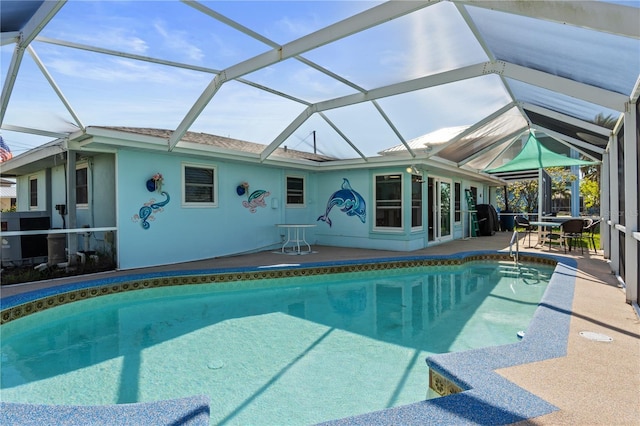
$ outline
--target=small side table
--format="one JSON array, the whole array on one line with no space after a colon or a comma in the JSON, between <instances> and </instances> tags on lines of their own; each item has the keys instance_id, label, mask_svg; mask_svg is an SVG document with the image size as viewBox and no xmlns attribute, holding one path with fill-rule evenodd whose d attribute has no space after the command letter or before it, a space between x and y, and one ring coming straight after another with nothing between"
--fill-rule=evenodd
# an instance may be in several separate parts
<instances>
[{"instance_id":1,"label":"small side table","mask_svg":"<svg viewBox=\"0 0 640 426\"><path fill-rule=\"evenodd\" d=\"M310 245L306 240L306 229L309 228L316 227L316 224L276 224L277 227L287 229L287 237L281 248L281 252L284 254L291 254L295 255L308 254L312 252ZM308 250L301 250L301 242L303 248L306 244ZM290 250L285 249L291 244Z\"/></svg>"}]
</instances>

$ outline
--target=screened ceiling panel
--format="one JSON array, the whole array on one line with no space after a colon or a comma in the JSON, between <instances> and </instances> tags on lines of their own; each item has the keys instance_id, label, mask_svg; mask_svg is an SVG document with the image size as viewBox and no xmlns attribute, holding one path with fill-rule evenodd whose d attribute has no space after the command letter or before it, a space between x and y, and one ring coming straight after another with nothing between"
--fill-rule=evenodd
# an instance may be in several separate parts
<instances>
[{"instance_id":1,"label":"screened ceiling panel","mask_svg":"<svg viewBox=\"0 0 640 426\"><path fill-rule=\"evenodd\" d=\"M432 150L444 147L460 134L466 130L469 126L459 126L457 127L448 127L437 130L410 140L406 142L407 146L417 155L423 154L427 155L431 153ZM402 155L406 155L407 150L405 145L400 144L384 150L379 154L388 156L393 155L397 156Z\"/></svg>"},{"instance_id":2,"label":"screened ceiling panel","mask_svg":"<svg viewBox=\"0 0 640 426\"><path fill-rule=\"evenodd\" d=\"M126 53L220 70L269 50L271 47L178 1L151 2L97 1L80 1L66 4L40 34L41 38L48 38Z\"/></svg>"},{"instance_id":3,"label":"screened ceiling panel","mask_svg":"<svg viewBox=\"0 0 640 426\"><path fill-rule=\"evenodd\" d=\"M367 157L376 156L378 152L385 148L389 147L391 140L394 144L398 144L398 137L389 126L381 114L370 101L365 103L360 103L337 109L326 111L325 114L346 136L355 146L355 147ZM354 155L348 158L356 158Z\"/></svg>"},{"instance_id":4,"label":"screened ceiling panel","mask_svg":"<svg viewBox=\"0 0 640 426\"><path fill-rule=\"evenodd\" d=\"M186 112L208 83L208 76L189 70L167 67L162 65L103 55L83 51L78 55L79 61L48 61L51 73L85 125L98 122L104 125L113 125L134 126L138 123L146 123L143 127L159 127L164 121L164 126L177 126L180 115ZM62 77L69 74L76 75L73 82Z\"/></svg>"},{"instance_id":5,"label":"screened ceiling panel","mask_svg":"<svg viewBox=\"0 0 640 426\"><path fill-rule=\"evenodd\" d=\"M608 141L608 137L594 132L590 130L562 121L551 118L525 109L527 115L535 125L540 126L544 128L572 138L586 142L599 147L606 147Z\"/></svg>"},{"instance_id":6,"label":"screened ceiling panel","mask_svg":"<svg viewBox=\"0 0 640 426\"><path fill-rule=\"evenodd\" d=\"M4 141L15 147L14 156L42 144L42 133L56 137L92 126L120 126L169 129L168 150L178 147L186 131L203 132L265 145L259 159L264 162L279 146L322 154L339 160L362 161L381 155L408 159L438 157L466 168L483 169L485 164L508 159L518 148L518 142L505 149L521 129L532 128L587 153L601 156L608 139L602 118L617 120L630 98L637 100L640 69L640 6L636 3L538 1L534 2L416 1L369 2L363 1L155 1L133 2L95 1L0 1L2 24L0 124Z\"/></svg>"},{"instance_id":7,"label":"screened ceiling panel","mask_svg":"<svg viewBox=\"0 0 640 426\"><path fill-rule=\"evenodd\" d=\"M5 121L16 126L33 127L34 121L42 124L52 131L67 131L75 129L70 127L65 123L73 121L71 115L64 109L64 105L56 95L53 89L29 55L25 55L21 68L23 75L29 77L17 79L13 88L11 108L6 111ZM12 46L4 46L1 51L10 50ZM2 63L8 63L3 54ZM33 108L34 102L41 107ZM3 138L6 139L3 129Z\"/></svg>"},{"instance_id":8,"label":"screened ceiling panel","mask_svg":"<svg viewBox=\"0 0 640 426\"><path fill-rule=\"evenodd\" d=\"M521 16L473 7L468 7L469 12L496 59L520 65L620 93L629 93L637 80L640 67L640 40L623 37L582 28ZM622 57L619 52L626 52Z\"/></svg>"},{"instance_id":9,"label":"screened ceiling panel","mask_svg":"<svg viewBox=\"0 0 640 426\"><path fill-rule=\"evenodd\" d=\"M508 139L502 142L491 145L489 149L483 152L479 155L464 163L464 167L472 170L481 171L493 167L493 164L501 164L506 163L514 158L519 153L522 148L522 144L519 141L521 137Z\"/></svg>"},{"instance_id":10,"label":"screened ceiling panel","mask_svg":"<svg viewBox=\"0 0 640 426\"><path fill-rule=\"evenodd\" d=\"M597 115L612 116L618 116L620 112L579 99L529 84L514 80L506 79L513 92L515 97L521 102L528 103L561 113L587 121L592 121Z\"/></svg>"},{"instance_id":11,"label":"screened ceiling panel","mask_svg":"<svg viewBox=\"0 0 640 426\"><path fill-rule=\"evenodd\" d=\"M285 141L281 146L305 152L315 153L333 158L343 159L356 158L360 157L359 152L350 144L351 140L342 135L326 120L319 114L314 114L307 120L290 136Z\"/></svg>"},{"instance_id":12,"label":"screened ceiling panel","mask_svg":"<svg viewBox=\"0 0 640 426\"><path fill-rule=\"evenodd\" d=\"M255 0L253 1L201 1L197 3L254 32L279 44L286 44L306 35L317 31L378 5L381 1L296 1L288 7L280 7L281 2Z\"/></svg>"},{"instance_id":13,"label":"screened ceiling panel","mask_svg":"<svg viewBox=\"0 0 640 426\"><path fill-rule=\"evenodd\" d=\"M438 129L461 126L468 126L482 120L510 102L510 98L498 76L492 74L447 84L440 85L380 99L379 103L406 140L414 139ZM474 104L474 108L467 107ZM411 104L411 108L406 107Z\"/></svg>"},{"instance_id":14,"label":"screened ceiling panel","mask_svg":"<svg viewBox=\"0 0 640 426\"><path fill-rule=\"evenodd\" d=\"M450 144L445 148L438 152L438 156L457 163L462 162L471 156L490 147L494 144L507 138L512 139L514 134L527 127L527 123L519 112L516 106L511 109L466 135L461 139Z\"/></svg>"},{"instance_id":15,"label":"screened ceiling panel","mask_svg":"<svg viewBox=\"0 0 640 426\"><path fill-rule=\"evenodd\" d=\"M313 103L357 93L356 89L314 68L310 67L296 59L288 59L251 73L245 76L245 79L283 93L308 103Z\"/></svg>"},{"instance_id":16,"label":"screened ceiling panel","mask_svg":"<svg viewBox=\"0 0 640 426\"><path fill-rule=\"evenodd\" d=\"M485 61L487 57L453 5L447 2L432 5L413 13L365 30L351 36L313 50L303 56L352 81L357 85L367 90L400 82Z\"/></svg>"},{"instance_id":17,"label":"screened ceiling panel","mask_svg":"<svg viewBox=\"0 0 640 426\"><path fill-rule=\"evenodd\" d=\"M292 121L305 109L305 105L290 100L239 82L233 81L222 86L216 95L199 116L190 130L229 137L240 140L244 140L267 145ZM185 108L179 116L185 114L189 108Z\"/></svg>"}]
</instances>

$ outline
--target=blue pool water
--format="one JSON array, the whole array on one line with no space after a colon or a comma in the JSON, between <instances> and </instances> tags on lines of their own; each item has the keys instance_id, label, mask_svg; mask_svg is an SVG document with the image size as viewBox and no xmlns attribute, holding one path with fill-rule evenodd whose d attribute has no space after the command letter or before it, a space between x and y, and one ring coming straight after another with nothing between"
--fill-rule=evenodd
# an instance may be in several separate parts
<instances>
[{"instance_id":1,"label":"blue pool water","mask_svg":"<svg viewBox=\"0 0 640 426\"><path fill-rule=\"evenodd\" d=\"M202 394L211 397L211 424L311 424L412 403L429 398L427 355L517 342L517 331L525 330L546 288L554 268L539 265L517 271L509 264L469 263L462 267L430 267L237 283L169 287L115 294L65 305L16 320L2 326L1 396L3 401L49 404L109 404L159 400Z\"/></svg>"}]
</instances>

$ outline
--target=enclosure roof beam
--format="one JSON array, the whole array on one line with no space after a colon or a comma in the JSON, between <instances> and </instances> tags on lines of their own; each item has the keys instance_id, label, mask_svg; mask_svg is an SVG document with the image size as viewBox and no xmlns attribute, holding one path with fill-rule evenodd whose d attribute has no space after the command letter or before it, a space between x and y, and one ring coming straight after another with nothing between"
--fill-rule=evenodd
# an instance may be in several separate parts
<instances>
[{"instance_id":1,"label":"enclosure roof beam","mask_svg":"<svg viewBox=\"0 0 640 426\"><path fill-rule=\"evenodd\" d=\"M322 46L366 29L408 14L434 4L435 2L425 0L408 2L402 1L394 1L386 2L360 13L333 24L274 49L229 67L215 77L203 92L169 138L168 146L171 151L226 81L233 80L286 59L294 57L312 49Z\"/></svg>"}]
</instances>

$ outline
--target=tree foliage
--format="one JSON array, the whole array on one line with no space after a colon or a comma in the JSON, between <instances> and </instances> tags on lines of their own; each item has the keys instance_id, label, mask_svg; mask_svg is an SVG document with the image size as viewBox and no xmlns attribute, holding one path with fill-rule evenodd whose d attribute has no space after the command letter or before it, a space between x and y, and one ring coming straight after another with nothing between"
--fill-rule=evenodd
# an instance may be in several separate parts
<instances>
[{"instance_id":1,"label":"tree foliage","mask_svg":"<svg viewBox=\"0 0 640 426\"><path fill-rule=\"evenodd\" d=\"M511 182L507 185L508 203L509 211L528 213L532 213L538 211L538 179ZM550 167L545 170L551 178L551 197L558 195L568 198L571 194L570 184L579 178L568 167ZM592 208L599 207L600 199L599 182L584 175L580 185L580 193L584 198L586 208ZM498 207L501 211L505 211L506 208L504 196L504 188L499 188L496 195ZM590 203L587 206L587 197Z\"/></svg>"},{"instance_id":2,"label":"tree foliage","mask_svg":"<svg viewBox=\"0 0 640 426\"><path fill-rule=\"evenodd\" d=\"M512 182L507 185L508 203L505 203L505 188L498 188L497 193L497 207L503 212L507 207L511 211L532 213L538 210L538 179ZM600 193L599 193L601 164L593 164L580 167L580 193L586 210L592 213L598 212L600 207ZM552 197L558 195L565 197L570 197L570 184L578 178L569 167L555 167L545 169L552 179ZM614 116L598 113L591 122L597 125L609 129L613 129L619 119Z\"/></svg>"},{"instance_id":3,"label":"tree foliage","mask_svg":"<svg viewBox=\"0 0 640 426\"><path fill-rule=\"evenodd\" d=\"M580 182L580 192L583 199L584 207L588 212L595 213L599 211L600 205L600 186L598 182L592 179L586 178Z\"/></svg>"},{"instance_id":4,"label":"tree foliage","mask_svg":"<svg viewBox=\"0 0 640 426\"><path fill-rule=\"evenodd\" d=\"M614 128L618 120L618 118L617 118L610 114L611 115L606 116L602 113L598 113L593 119L593 123L611 130Z\"/></svg>"}]
</instances>

